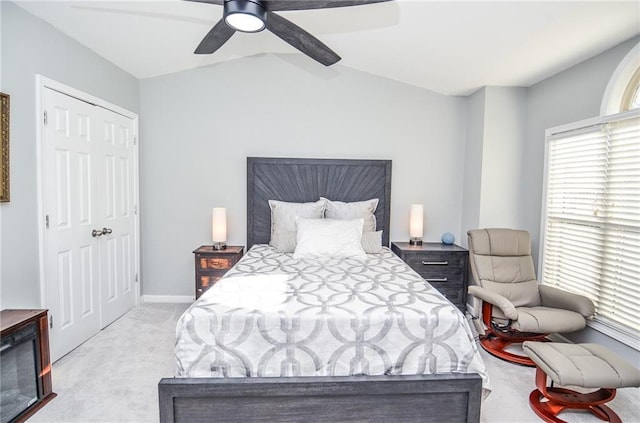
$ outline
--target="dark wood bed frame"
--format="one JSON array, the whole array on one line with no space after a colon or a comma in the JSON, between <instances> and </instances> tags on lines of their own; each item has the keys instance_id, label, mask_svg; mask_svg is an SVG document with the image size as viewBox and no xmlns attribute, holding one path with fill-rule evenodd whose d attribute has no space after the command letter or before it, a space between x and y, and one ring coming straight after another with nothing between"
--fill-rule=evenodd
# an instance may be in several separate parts
<instances>
[{"instance_id":1,"label":"dark wood bed frame","mask_svg":"<svg viewBox=\"0 0 640 423\"><path fill-rule=\"evenodd\" d=\"M259 378L164 378L159 383L159 400L160 422L174 423L224 422L480 422L481 378L478 374L437 374L435 375ZM296 202L317 201L320 196L339 201L359 201L380 198L376 214L378 230L383 230L383 244L389 246L391 174L391 160L309 159L281 158L247 158L247 244L249 248L255 244L268 243L270 236L270 218L269 199Z\"/></svg>"}]
</instances>

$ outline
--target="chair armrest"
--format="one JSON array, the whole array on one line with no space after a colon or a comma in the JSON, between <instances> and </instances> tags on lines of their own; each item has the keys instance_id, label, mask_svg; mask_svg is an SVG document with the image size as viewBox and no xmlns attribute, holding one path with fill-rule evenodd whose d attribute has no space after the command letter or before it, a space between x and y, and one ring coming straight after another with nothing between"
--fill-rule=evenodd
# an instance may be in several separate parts
<instances>
[{"instance_id":1,"label":"chair armrest","mask_svg":"<svg viewBox=\"0 0 640 423\"><path fill-rule=\"evenodd\" d=\"M468 286L468 293L473 296L489 303L497 307L502 311L506 318L513 320L518 320L518 313L515 307L506 297L476 285Z\"/></svg>"},{"instance_id":2,"label":"chair armrest","mask_svg":"<svg viewBox=\"0 0 640 423\"><path fill-rule=\"evenodd\" d=\"M539 290L543 306L548 307L570 310L581 314L586 318L591 318L595 313L595 307L591 300L585 296L573 293L550 286L539 284Z\"/></svg>"}]
</instances>

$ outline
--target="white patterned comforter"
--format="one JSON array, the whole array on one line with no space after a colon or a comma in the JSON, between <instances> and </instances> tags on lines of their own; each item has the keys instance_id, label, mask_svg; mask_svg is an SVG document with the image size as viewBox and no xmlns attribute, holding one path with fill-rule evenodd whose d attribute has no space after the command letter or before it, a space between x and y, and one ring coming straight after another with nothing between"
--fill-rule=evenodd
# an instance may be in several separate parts
<instances>
[{"instance_id":1,"label":"white patterned comforter","mask_svg":"<svg viewBox=\"0 0 640 423\"><path fill-rule=\"evenodd\" d=\"M370 254L365 262L351 259L317 260L294 260L291 254L283 254L266 245L256 245L235 266L182 315L177 325L176 356L178 377L254 377L384 375L450 373L479 373L483 379L483 388L488 389L487 373L467 321L459 310L387 248L380 254Z\"/></svg>"}]
</instances>

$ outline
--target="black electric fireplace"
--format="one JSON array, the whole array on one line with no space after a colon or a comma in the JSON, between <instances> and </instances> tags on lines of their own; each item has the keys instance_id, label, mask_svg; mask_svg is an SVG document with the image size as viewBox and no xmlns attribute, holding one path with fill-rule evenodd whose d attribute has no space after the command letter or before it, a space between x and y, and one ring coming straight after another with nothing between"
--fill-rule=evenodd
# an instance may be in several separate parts
<instances>
[{"instance_id":1,"label":"black electric fireplace","mask_svg":"<svg viewBox=\"0 0 640 423\"><path fill-rule=\"evenodd\" d=\"M55 396L51 391L51 385L48 337L47 314L46 310L3 310L1 314L2 332L0 336L0 423L19 422L27 418Z\"/></svg>"},{"instance_id":2,"label":"black electric fireplace","mask_svg":"<svg viewBox=\"0 0 640 423\"><path fill-rule=\"evenodd\" d=\"M24 411L37 402L39 394L38 380L37 376L40 371L37 361L37 355L38 343L36 333L36 324L33 322L10 335L2 338L0 342L0 419L1 423L7 423L14 419Z\"/></svg>"}]
</instances>

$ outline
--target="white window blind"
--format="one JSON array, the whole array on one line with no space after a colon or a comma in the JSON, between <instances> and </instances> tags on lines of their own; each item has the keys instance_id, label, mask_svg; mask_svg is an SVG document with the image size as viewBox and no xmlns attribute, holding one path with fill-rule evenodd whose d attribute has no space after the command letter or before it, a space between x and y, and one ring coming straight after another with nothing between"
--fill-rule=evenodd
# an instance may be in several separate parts
<instances>
[{"instance_id":1,"label":"white window blind","mask_svg":"<svg viewBox=\"0 0 640 423\"><path fill-rule=\"evenodd\" d=\"M634 339L640 338L640 225L640 114L633 112L598 119L598 124L576 126L547 136L547 152L546 197L542 251L541 282L588 296L596 305L596 321Z\"/></svg>"}]
</instances>

